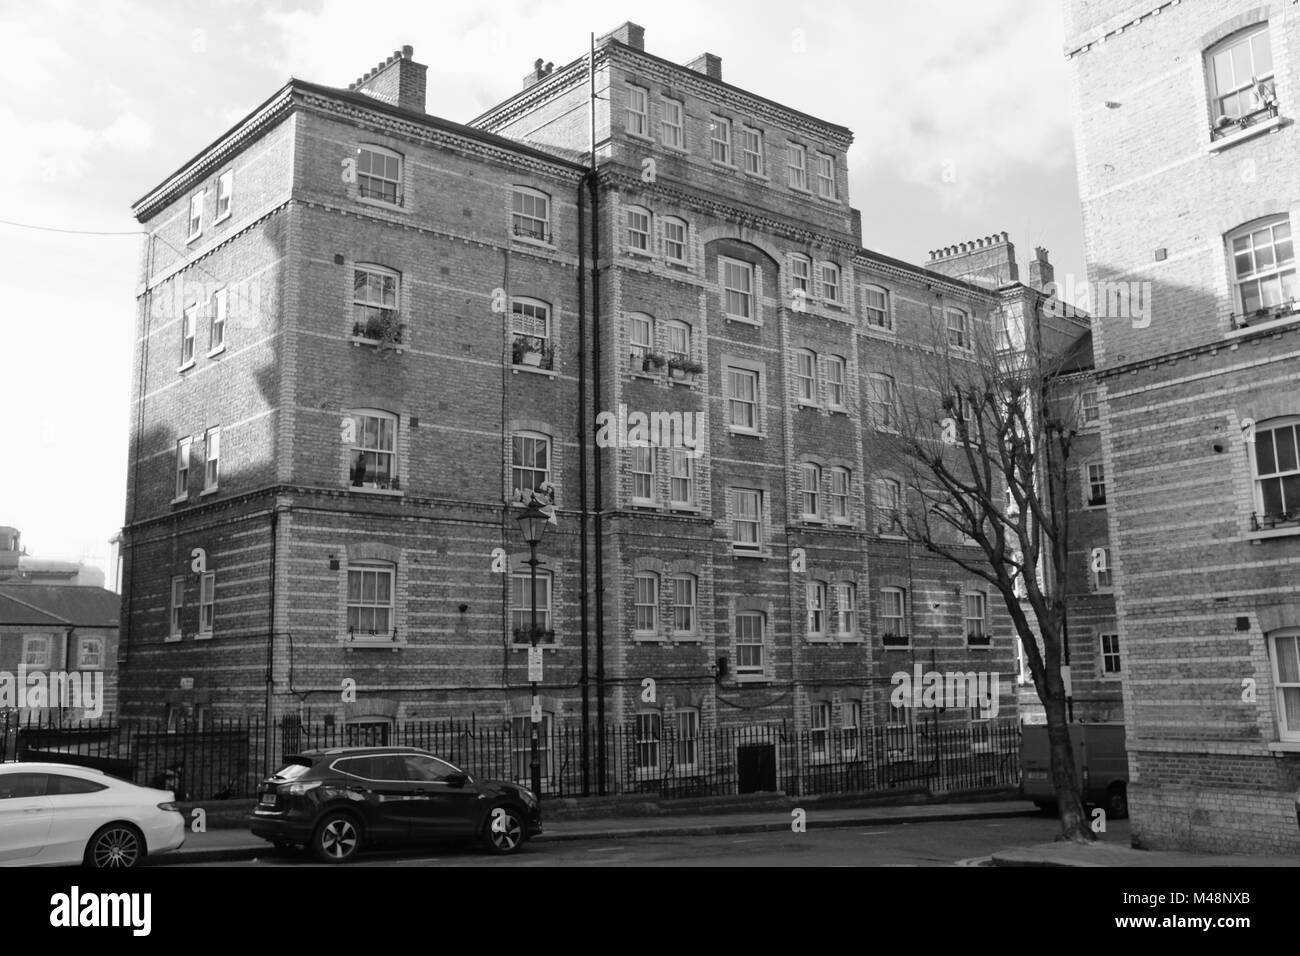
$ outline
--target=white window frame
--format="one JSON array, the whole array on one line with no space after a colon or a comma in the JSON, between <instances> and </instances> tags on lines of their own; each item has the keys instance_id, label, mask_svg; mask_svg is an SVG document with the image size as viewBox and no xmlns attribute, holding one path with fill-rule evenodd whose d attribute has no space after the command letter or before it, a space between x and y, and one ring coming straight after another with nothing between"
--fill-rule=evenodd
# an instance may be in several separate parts
<instances>
[{"instance_id":1,"label":"white window frame","mask_svg":"<svg viewBox=\"0 0 1300 956\"><path fill-rule=\"evenodd\" d=\"M511 641L516 646L523 646L529 644L529 640L517 641L514 636L515 630L522 630L526 634L531 626L531 575L529 569L513 571L511 575L511 594L510 605ZM554 579L550 571L542 569L537 571L536 579L537 585L538 629L543 632L553 630L552 617Z\"/></svg>"},{"instance_id":2,"label":"white window frame","mask_svg":"<svg viewBox=\"0 0 1300 956\"><path fill-rule=\"evenodd\" d=\"M799 467L800 484L799 489L800 513L801 519L807 521L821 521L820 511L821 497L821 486L822 468L814 462L800 462Z\"/></svg>"},{"instance_id":3,"label":"white window frame","mask_svg":"<svg viewBox=\"0 0 1300 956\"><path fill-rule=\"evenodd\" d=\"M214 220L214 224L219 223L230 217L232 211L233 189L233 169L227 169L218 177L217 184L216 214Z\"/></svg>"},{"instance_id":4,"label":"white window frame","mask_svg":"<svg viewBox=\"0 0 1300 956\"><path fill-rule=\"evenodd\" d=\"M634 446L628 449L628 465L631 482L631 500L633 504L652 505L656 503L657 469L657 449L651 446ZM646 490L649 494L639 494L639 490ZM639 484L644 486L639 489Z\"/></svg>"},{"instance_id":5,"label":"white window frame","mask_svg":"<svg viewBox=\"0 0 1300 956\"><path fill-rule=\"evenodd\" d=\"M668 97L662 97L663 109L661 116L661 128L663 144L667 147L680 150L685 150L684 123L684 102ZM676 123L669 118L675 116Z\"/></svg>"},{"instance_id":6,"label":"white window frame","mask_svg":"<svg viewBox=\"0 0 1300 956\"><path fill-rule=\"evenodd\" d=\"M655 349L654 318L646 313L629 313L627 317L628 329L630 367L635 372L649 371L645 368L645 357Z\"/></svg>"},{"instance_id":7,"label":"white window frame","mask_svg":"<svg viewBox=\"0 0 1300 956\"><path fill-rule=\"evenodd\" d=\"M188 436L178 440L176 446L174 500L188 499L189 494L189 474L191 462L193 438Z\"/></svg>"},{"instance_id":8,"label":"white window frame","mask_svg":"<svg viewBox=\"0 0 1300 956\"><path fill-rule=\"evenodd\" d=\"M742 169L748 174L765 178L764 134L762 130L752 127L741 125L741 139Z\"/></svg>"},{"instance_id":9,"label":"white window frame","mask_svg":"<svg viewBox=\"0 0 1300 956\"><path fill-rule=\"evenodd\" d=\"M890 310L890 296L888 290L876 285L865 285L863 289L863 302L864 316L868 326L887 331L892 331L893 327L892 316ZM879 296L880 305L873 304L873 296Z\"/></svg>"},{"instance_id":10,"label":"white window frame","mask_svg":"<svg viewBox=\"0 0 1300 956\"><path fill-rule=\"evenodd\" d=\"M972 347L970 333L969 313L958 307L949 306L945 308L945 317L947 332L948 347L968 352ZM953 321L955 317L959 319L959 325L954 328Z\"/></svg>"},{"instance_id":11,"label":"white window frame","mask_svg":"<svg viewBox=\"0 0 1300 956\"><path fill-rule=\"evenodd\" d=\"M825 359L825 363L827 390L827 404L830 409L843 411L846 407L845 397L846 393L847 362L843 357L836 355L827 355Z\"/></svg>"},{"instance_id":12,"label":"white window frame","mask_svg":"<svg viewBox=\"0 0 1300 956\"><path fill-rule=\"evenodd\" d=\"M201 189L190 196L187 243L202 236L202 221L206 190Z\"/></svg>"},{"instance_id":13,"label":"white window frame","mask_svg":"<svg viewBox=\"0 0 1300 956\"><path fill-rule=\"evenodd\" d=\"M849 468L841 466L833 466L830 470L831 480L829 501L830 505L830 514L833 521L841 523L848 523L852 521L851 499L852 487L852 474Z\"/></svg>"},{"instance_id":14,"label":"white window frame","mask_svg":"<svg viewBox=\"0 0 1300 956\"><path fill-rule=\"evenodd\" d=\"M650 95L649 90L636 84L627 84L627 103L625 125L625 129L630 135L640 138L649 138L649 107Z\"/></svg>"},{"instance_id":15,"label":"white window frame","mask_svg":"<svg viewBox=\"0 0 1300 956\"><path fill-rule=\"evenodd\" d=\"M766 662L765 634L766 630L766 615L757 611L738 611L734 618L735 673L738 679L749 677L761 677L765 674ZM742 663L742 649L746 649L750 659L748 663ZM752 633L755 628L758 634ZM758 661L752 660L755 655Z\"/></svg>"},{"instance_id":16,"label":"white window frame","mask_svg":"<svg viewBox=\"0 0 1300 956\"><path fill-rule=\"evenodd\" d=\"M1103 632L1098 635L1100 672L1102 679L1114 679L1120 677L1122 673L1122 658L1118 632Z\"/></svg>"},{"instance_id":17,"label":"white window frame","mask_svg":"<svg viewBox=\"0 0 1300 956\"><path fill-rule=\"evenodd\" d=\"M629 251L638 254L649 256L653 254L652 231L652 215L649 210L638 205L629 205L624 207L625 244Z\"/></svg>"},{"instance_id":18,"label":"white window frame","mask_svg":"<svg viewBox=\"0 0 1300 956\"><path fill-rule=\"evenodd\" d=\"M1225 247L1229 262L1229 275L1237 308L1242 316L1252 316L1260 310L1268 311L1281 308L1294 298L1300 298L1300 281L1297 277L1293 232L1288 213L1254 221L1231 231L1225 237ZM1266 249L1271 262L1263 268L1257 264L1258 253ZM1290 257L1279 262L1277 249L1281 246L1290 247ZM1255 304L1249 304L1247 286L1255 286ZM1244 255L1249 267L1243 272L1241 259ZM1266 233L1266 241L1256 241Z\"/></svg>"},{"instance_id":19,"label":"white window frame","mask_svg":"<svg viewBox=\"0 0 1300 956\"><path fill-rule=\"evenodd\" d=\"M1107 507L1107 494L1105 468L1103 461L1090 461L1083 466L1083 475L1085 487L1085 507L1090 509ZM1101 494L1097 494L1099 488Z\"/></svg>"},{"instance_id":20,"label":"white window frame","mask_svg":"<svg viewBox=\"0 0 1300 956\"><path fill-rule=\"evenodd\" d=\"M400 153L377 144L364 143L357 146L356 173L357 198L363 201L396 208L403 206L404 157ZM396 169L395 177L389 175L389 160L395 161ZM382 166L377 172L373 165L375 157L383 160ZM363 170L363 157L368 153L373 158L366 160L368 168ZM392 198L388 198L390 183Z\"/></svg>"},{"instance_id":21,"label":"white window frame","mask_svg":"<svg viewBox=\"0 0 1300 956\"><path fill-rule=\"evenodd\" d=\"M525 340L537 350L543 351L552 346L552 312L550 303L536 298L517 296L511 298L511 319L512 349L514 343ZM546 367L545 358L539 367ZM535 331L540 327L541 331ZM551 360L553 366L553 354Z\"/></svg>"},{"instance_id":22,"label":"white window frame","mask_svg":"<svg viewBox=\"0 0 1300 956\"><path fill-rule=\"evenodd\" d=\"M787 180L790 188L801 192L809 192L807 169L807 147L798 143L787 141Z\"/></svg>"},{"instance_id":23,"label":"white window frame","mask_svg":"<svg viewBox=\"0 0 1300 956\"><path fill-rule=\"evenodd\" d=\"M213 308L210 329L209 356L219 353L225 348L225 339L224 334L228 316L228 289L221 289L214 293L212 303Z\"/></svg>"},{"instance_id":24,"label":"white window frame","mask_svg":"<svg viewBox=\"0 0 1300 956\"><path fill-rule=\"evenodd\" d=\"M551 223L551 195L529 186L514 183L512 187L511 206L511 233L517 239L549 245L553 242L553 231Z\"/></svg>"},{"instance_id":25,"label":"white window frame","mask_svg":"<svg viewBox=\"0 0 1300 956\"><path fill-rule=\"evenodd\" d=\"M809 755L812 762L819 763L829 760L830 752L830 740L831 704L827 702L816 701L811 703L809 721Z\"/></svg>"},{"instance_id":26,"label":"white window frame","mask_svg":"<svg viewBox=\"0 0 1300 956\"><path fill-rule=\"evenodd\" d=\"M48 669L51 663L52 643L50 635L44 634L26 634L23 638L23 646L22 661L25 669ZM39 655L34 657L32 652L39 647L40 651Z\"/></svg>"},{"instance_id":27,"label":"white window frame","mask_svg":"<svg viewBox=\"0 0 1300 956\"><path fill-rule=\"evenodd\" d=\"M758 324L756 287L757 272L753 264L745 261L718 256L719 275L718 279L721 290L721 304L723 315L734 320ZM729 284L739 276L747 277L744 286ZM738 306L745 310L737 312L731 310L733 295Z\"/></svg>"},{"instance_id":28,"label":"white window frame","mask_svg":"<svg viewBox=\"0 0 1300 956\"><path fill-rule=\"evenodd\" d=\"M670 607L672 615L671 622L671 632L674 637L694 635L698 632L698 578L694 575L685 573L673 574L668 578ZM679 626L684 616L689 627ZM688 600L688 604L681 601L684 592Z\"/></svg>"},{"instance_id":29,"label":"white window frame","mask_svg":"<svg viewBox=\"0 0 1300 956\"><path fill-rule=\"evenodd\" d=\"M196 338L198 319L199 305L195 303L183 309L181 364L180 368L183 370L194 365L196 357Z\"/></svg>"},{"instance_id":30,"label":"white window frame","mask_svg":"<svg viewBox=\"0 0 1300 956\"><path fill-rule=\"evenodd\" d=\"M695 708L680 708L675 713L677 724L675 769L678 774L689 774L696 772L698 761L700 726L700 711Z\"/></svg>"},{"instance_id":31,"label":"white window frame","mask_svg":"<svg viewBox=\"0 0 1300 956\"><path fill-rule=\"evenodd\" d=\"M553 446L551 436L538 432L525 430L512 433L511 439L511 492L536 490L542 483L551 481L553 470ZM533 464L524 465L519 462L516 442L523 442L522 448L526 452L530 446L535 450L540 442L545 451L545 469L539 469L536 465L536 455L533 456ZM526 476L533 479L531 484L523 480Z\"/></svg>"},{"instance_id":32,"label":"white window frame","mask_svg":"<svg viewBox=\"0 0 1300 956\"><path fill-rule=\"evenodd\" d=\"M795 370L796 398L799 404L814 406L818 405L817 356L813 351L806 349L795 350Z\"/></svg>"},{"instance_id":33,"label":"white window frame","mask_svg":"<svg viewBox=\"0 0 1300 956\"><path fill-rule=\"evenodd\" d=\"M1275 71L1272 54L1270 24L1266 21L1243 29L1215 43L1204 51L1204 65L1212 124L1217 125L1220 115L1235 119L1261 112L1265 107L1257 103L1258 97L1251 89L1263 83L1276 96ZM1215 59L1225 54L1232 73L1223 89L1215 65ZM1256 61L1256 39L1262 39L1263 49L1268 52L1269 68L1261 74ZM1247 50L1250 62L1244 76L1236 74L1237 59L1234 52L1242 46ZM1230 113L1223 109L1224 100L1235 99L1236 113Z\"/></svg>"},{"instance_id":34,"label":"white window frame","mask_svg":"<svg viewBox=\"0 0 1300 956\"><path fill-rule=\"evenodd\" d=\"M390 640L396 629L396 607L397 567L392 562L351 562L346 571L345 623L350 640ZM353 609L357 610L357 625L362 624L362 613L369 611L372 625L378 622L377 612L386 610L388 627L382 630L378 628L361 628L353 624ZM366 575L374 575L375 585L375 598L367 602L365 595ZM382 575L388 579L388 603L382 603L379 597L378 583ZM353 574L358 575L359 586L359 596L354 600L352 593Z\"/></svg>"},{"instance_id":35,"label":"white window frame","mask_svg":"<svg viewBox=\"0 0 1300 956\"><path fill-rule=\"evenodd\" d=\"M805 622L806 638L811 639L823 639L827 636L828 590L826 582L821 580L814 579L807 582L805 590L805 607L806 611Z\"/></svg>"},{"instance_id":36,"label":"white window frame","mask_svg":"<svg viewBox=\"0 0 1300 956\"><path fill-rule=\"evenodd\" d=\"M819 272L819 282L821 297L827 304L842 305L842 277L841 270L838 264L829 261L820 263Z\"/></svg>"},{"instance_id":37,"label":"white window frame","mask_svg":"<svg viewBox=\"0 0 1300 956\"><path fill-rule=\"evenodd\" d=\"M835 168L835 157L829 154L818 152L816 156L818 165L817 170L818 196L823 199L834 201L838 201Z\"/></svg>"},{"instance_id":38,"label":"white window frame","mask_svg":"<svg viewBox=\"0 0 1300 956\"><path fill-rule=\"evenodd\" d=\"M1109 548L1100 548L1104 555L1104 569L1092 571L1092 575L1095 591L1104 592L1113 590L1113 568L1111 564ZM1091 559L1089 563L1091 568Z\"/></svg>"},{"instance_id":39,"label":"white window frame","mask_svg":"<svg viewBox=\"0 0 1300 956\"><path fill-rule=\"evenodd\" d=\"M641 711L634 714L633 727L634 737L633 764L636 775L640 778L657 777L662 771L662 759L663 723L662 714L658 711Z\"/></svg>"},{"instance_id":40,"label":"white window frame","mask_svg":"<svg viewBox=\"0 0 1300 956\"><path fill-rule=\"evenodd\" d=\"M732 121L728 118L713 114L710 118L710 138L711 148L710 153L713 162L725 166L732 166Z\"/></svg>"},{"instance_id":41,"label":"white window frame","mask_svg":"<svg viewBox=\"0 0 1300 956\"><path fill-rule=\"evenodd\" d=\"M697 508L695 488L695 472L694 459L686 449L669 449L669 507L684 508ZM684 487L686 491L686 497L680 497L677 492Z\"/></svg>"},{"instance_id":42,"label":"white window frame","mask_svg":"<svg viewBox=\"0 0 1300 956\"><path fill-rule=\"evenodd\" d=\"M1279 741L1300 743L1300 660L1300 628L1287 628L1268 636L1268 645L1274 692ZM1290 667L1298 668L1294 680L1289 673L1284 681L1282 657L1285 645L1290 651L1286 658ZM1289 703L1295 703L1294 712Z\"/></svg>"},{"instance_id":43,"label":"white window frame","mask_svg":"<svg viewBox=\"0 0 1300 956\"><path fill-rule=\"evenodd\" d=\"M731 516L731 546L733 551L744 553L761 553L764 549L763 522L763 502L764 494L761 489L736 487L731 489L731 497L733 512ZM753 529L753 539L748 535L740 535L741 527ZM747 506L742 509L742 497ZM754 506L751 510L748 506L751 502Z\"/></svg>"},{"instance_id":44,"label":"white window frame","mask_svg":"<svg viewBox=\"0 0 1300 956\"><path fill-rule=\"evenodd\" d=\"M759 434L761 430L760 410L761 406L761 375L757 370L736 366L727 366L723 369L724 379L725 397L727 401L727 423L730 430L751 434ZM751 381L753 386L752 397L737 395L732 386L741 379ZM735 414L738 408L748 408L750 423L738 422Z\"/></svg>"},{"instance_id":45,"label":"white window frame","mask_svg":"<svg viewBox=\"0 0 1300 956\"><path fill-rule=\"evenodd\" d=\"M354 436L348 455L348 486L353 489L392 490L393 480L399 480L400 419L398 415L384 410L364 408L349 410L346 414L354 420ZM361 481L357 482L357 456L364 456L365 468ZM371 437L367 435L367 420L376 423L373 429L374 444L367 444ZM385 431L391 436L390 448L384 445ZM384 461L389 467L386 472L378 467ZM375 467L370 468L373 460Z\"/></svg>"},{"instance_id":46,"label":"white window frame","mask_svg":"<svg viewBox=\"0 0 1300 956\"><path fill-rule=\"evenodd\" d=\"M401 273L377 264L357 262L353 265L352 310L354 336L358 335L356 328L360 326L359 338L369 338L366 334L371 319L389 317L396 320L400 316L401 296ZM364 282L359 283L364 276Z\"/></svg>"},{"instance_id":47,"label":"white window frame","mask_svg":"<svg viewBox=\"0 0 1300 956\"><path fill-rule=\"evenodd\" d=\"M904 588L893 586L885 586L880 589L880 621L883 646L889 648L903 648L910 647L910 637L906 622L907 596ZM895 643L884 644L885 635L892 635L897 639ZM897 599L897 614L886 613L892 611L895 595Z\"/></svg>"},{"instance_id":48,"label":"white window frame","mask_svg":"<svg viewBox=\"0 0 1300 956\"><path fill-rule=\"evenodd\" d=\"M976 590L968 590L963 593L962 601L963 627L964 638L968 646L986 646L986 642L992 640L988 622L988 604L986 592ZM970 634L976 634L978 643L972 640Z\"/></svg>"},{"instance_id":49,"label":"white window frame","mask_svg":"<svg viewBox=\"0 0 1300 956\"><path fill-rule=\"evenodd\" d=\"M689 227L685 220L670 216L661 218L663 241L663 253L666 261L685 265L688 261L688 245ZM680 236L675 235L676 230L680 230Z\"/></svg>"},{"instance_id":50,"label":"white window frame","mask_svg":"<svg viewBox=\"0 0 1300 956\"><path fill-rule=\"evenodd\" d=\"M1080 408L1081 426L1086 428L1098 424L1100 419L1099 389L1095 387L1082 388L1080 395Z\"/></svg>"},{"instance_id":51,"label":"white window frame","mask_svg":"<svg viewBox=\"0 0 1300 956\"><path fill-rule=\"evenodd\" d=\"M792 291L803 293L804 298L813 298L812 279L812 261L810 257L795 253L791 257L791 285Z\"/></svg>"},{"instance_id":52,"label":"white window frame","mask_svg":"<svg viewBox=\"0 0 1300 956\"><path fill-rule=\"evenodd\" d=\"M95 636L84 636L78 638L77 649L77 670L103 670L105 665L104 660L106 642L103 637ZM93 645L97 650L92 654L88 653L88 649Z\"/></svg>"},{"instance_id":53,"label":"white window frame","mask_svg":"<svg viewBox=\"0 0 1300 956\"><path fill-rule=\"evenodd\" d=\"M205 430L204 441L204 470L203 475L204 481L203 494L209 494L217 491L219 487L221 450L221 426L215 426Z\"/></svg>"},{"instance_id":54,"label":"white window frame","mask_svg":"<svg viewBox=\"0 0 1300 956\"><path fill-rule=\"evenodd\" d=\"M183 635L184 596L185 586L185 580L183 576L174 576L171 580L169 623L168 641L180 641Z\"/></svg>"},{"instance_id":55,"label":"white window frame","mask_svg":"<svg viewBox=\"0 0 1300 956\"><path fill-rule=\"evenodd\" d=\"M1293 500L1287 493L1288 486L1300 485L1300 433L1300 416L1286 416L1267 420L1256 425L1254 441L1249 458L1252 482L1252 496L1257 519L1263 526L1270 521L1275 525L1278 519L1288 522L1283 527L1295 527L1290 523L1300 521L1300 494ZM1292 452L1295 462L1291 468L1280 468L1277 455L1277 433L1290 432ZM1276 482L1278 487L1277 496L1282 510L1275 512L1266 512L1265 493L1265 482ZM1266 472L1262 471L1261 466L1266 447L1272 450L1273 468ZM1287 514L1292 517L1286 518L1279 517Z\"/></svg>"},{"instance_id":56,"label":"white window frame","mask_svg":"<svg viewBox=\"0 0 1300 956\"><path fill-rule=\"evenodd\" d=\"M887 530L877 532L884 536L896 537L901 536L901 528L896 527L902 523L903 489L902 484L896 479L885 477L874 480L874 504L876 511L876 525ZM886 503L882 504L880 498L886 498Z\"/></svg>"},{"instance_id":57,"label":"white window frame","mask_svg":"<svg viewBox=\"0 0 1300 956\"><path fill-rule=\"evenodd\" d=\"M691 359L691 327L686 323L679 320L669 320L664 323L665 354L669 359L674 357L685 359Z\"/></svg>"},{"instance_id":58,"label":"white window frame","mask_svg":"<svg viewBox=\"0 0 1300 956\"><path fill-rule=\"evenodd\" d=\"M896 430L897 395L895 382L892 376L882 373L867 373L867 387L868 402L873 426L879 430L892 431Z\"/></svg>"},{"instance_id":59,"label":"white window frame","mask_svg":"<svg viewBox=\"0 0 1300 956\"><path fill-rule=\"evenodd\" d=\"M645 636L658 634L659 628L660 575L651 571L639 571L633 577L633 634Z\"/></svg>"},{"instance_id":60,"label":"white window frame","mask_svg":"<svg viewBox=\"0 0 1300 956\"><path fill-rule=\"evenodd\" d=\"M853 760L857 759L861 738L861 704L858 700L841 702L841 750L842 758L846 760Z\"/></svg>"},{"instance_id":61,"label":"white window frame","mask_svg":"<svg viewBox=\"0 0 1300 956\"><path fill-rule=\"evenodd\" d=\"M850 581L840 581L835 584L836 604L836 634L841 640L852 639L858 634L857 620L856 585Z\"/></svg>"},{"instance_id":62,"label":"white window frame","mask_svg":"<svg viewBox=\"0 0 1300 956\"><path fill-rule=\"evenodd\" d=\"M200 575L199 625L196 637L204 638L213 636L215 617L215 571L208 571Z\"/></svg>"}]
</instances>

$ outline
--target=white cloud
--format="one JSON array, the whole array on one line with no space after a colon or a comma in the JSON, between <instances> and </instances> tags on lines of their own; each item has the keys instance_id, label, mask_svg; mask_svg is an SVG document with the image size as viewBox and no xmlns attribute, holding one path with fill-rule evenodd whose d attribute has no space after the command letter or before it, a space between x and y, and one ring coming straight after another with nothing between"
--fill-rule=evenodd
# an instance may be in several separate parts
<instances>
[{"instance_id":1,"label":"white cloud","mask_svg":"<svg viewBox=\"0 0 1300 956\"><path fill-rule=\"evenodd\" d=\"M128 112L117 117L100 135L101 141L107 146L130 153L142 152L153 144L153 127L143 119L133 112Z\"/></svg>"}]
</instances>

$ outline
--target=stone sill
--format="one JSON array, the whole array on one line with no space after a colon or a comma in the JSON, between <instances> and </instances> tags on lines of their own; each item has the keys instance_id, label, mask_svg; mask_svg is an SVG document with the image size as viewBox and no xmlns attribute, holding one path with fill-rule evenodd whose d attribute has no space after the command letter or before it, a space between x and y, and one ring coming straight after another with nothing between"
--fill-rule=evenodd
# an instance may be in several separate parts
<instances>
[{"instance_id":1,"label":"stone sill","mask_svg":"<svg viewBox=\"0 0 1300 956\"><path fill-rule=\"evenodd\" d=\"M370 488L354 486L348 486L347 490L352 493L382 496L398 498L404 497L404 491L391 489Z\"/></svg>"},{"instance_id":2,"label":"stone sill","mask_svg":"<svg viewBox=\"0 0 1300 956\"><path fill-rule=\"evenodd\" d=\"M538 366L520 365L515 365L511 364L511 371L513 375L522 372L530 374L539 375L553 379L556 378L558 373L552 369L544 369Z\"/></svg>"},{"instance_id":3,"label":"stone sill","mask_svg":"<svg viewBox=\"0 0 1300 956\"><path fill-rule=\"evenodd\" d=\"M1241 327L1230 331L1225 334L1225 338L1237 339L1286 327L1300 322L1300 312L1294 312L1288 315L1271 319L1260 323Z\"/></svg>"},{"instance_id":4,"label":"stone sill","mask_svg":"<svg viewBox=\"0 0 1300 956\"><path fill-rule=\"evenodd\" d=\"M1300 741L1274 741L1267 744L1268 751L1276 753L1300 753Z\"/></svg>"},{"instance_id":5,"label":"stone sill","mask_svg":"<svg viewBox=\"0 0 1300 956\"><path fill-rule=\"evenodd\" d=\"M1248 532L1243 536L1243 540L1257 545L1266 539L1300 536L1300 524L1290 527Z\"/></svg>"},{"instance_id":6,"label":"stone sill","mask_svg":"<svg viewBox=\"0 0 1300 956\"><path fill-rule=\"evenodd\" d=\"M1275 130L1279 128L1283 122L1283 117L1275 116L1266 121L1255 124L1230 135L1213 140L1206 145L1205 149L1206 153L1216 153L1268 131Z\"/></svg>"}]
</instances>

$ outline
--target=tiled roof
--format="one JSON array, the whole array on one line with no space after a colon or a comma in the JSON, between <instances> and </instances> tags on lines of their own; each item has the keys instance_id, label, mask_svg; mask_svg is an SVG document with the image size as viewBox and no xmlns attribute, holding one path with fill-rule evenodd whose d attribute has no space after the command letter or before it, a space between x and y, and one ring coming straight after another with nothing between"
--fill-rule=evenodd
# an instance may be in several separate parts
<instances>
[{"instance_id":1,"label":"tiled roof","mask_svg":"<svg viewBox=\"0 0 1300 956\"><path fill-rule=\"evenodd\" d=\"M67 585L0 584L0 625L31 625L75 627L115 627L119 625L120 595L103 588Z\"/></svg>"}]
</instances>

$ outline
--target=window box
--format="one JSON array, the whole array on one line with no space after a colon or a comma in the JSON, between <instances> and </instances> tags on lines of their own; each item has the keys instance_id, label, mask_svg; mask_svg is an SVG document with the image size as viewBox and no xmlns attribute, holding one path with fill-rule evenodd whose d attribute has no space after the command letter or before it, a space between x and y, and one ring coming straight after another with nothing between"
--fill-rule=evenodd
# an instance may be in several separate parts
<instances>
[{"instance_id":1,"label":"window box","mask_svg":"<svg viewBox=\"0 0 1300 956\"><path fill-rule=\"evenodd\" d=\"M686 381L693 381L695 376L703 371L703 365L689 358L678 356L673 356L667 360L670 379Z\"/></svg>"},{"instance_id":2,"label":"window box","mask_svg":"<svg viewBox=\"0 0 1300 956\"><path fill-rule=\"evenodd\" d=\"M1272 514L1262 514L1258 512L1251 512L1251 532L1269 531L1292 528L1300 532L1300 509Z\"/></svg>"},{"instance_id":3,"label":"window box","mask_svg":"<svg viewBox=\"0 0 1300 956\"><path fill-rule=\"evenodd\" d=\"M517 335L512 346L512 364L549 370L553 370L554 360L554 346L537 336Z\"/></svg>"},{"instance_id":4,"label":"window box","mask_svg":"<svg viewBox=\"0 0 1300 956\"><path fill-rule=\"evenodd\" d=\"M1104 507L1108 501L1105 496L1095 496L1088 499L1087 506L1093 508Z\"/></svg>"},{"instance_id":5,"label":"window box","mask_svg":"<svg viewBox=\"0 0 1300 956\"><path fill-rule=\"evenodd\" d=\"M642 357L641 369L645 372L657 372L661 370L665 364L670 364L668 359L662 353L654 352L647 352Z\"/></svg>"},{"instance_id":6,"label":"window box","mask_svg":"<svg viewBox=\"0 0 1300 956\"><path fill-rule=\"evenodd\" d=\"M968 646L977 647L986 647L990 646L992 636L986 633L972 632L968 632L966 636Z\"/></svg>"},{"instance_id":7,"label":"window box","mask_svg":"<svg viewBox=\"0 0 1300 956\"><path fill-rule=\"evenodd\" d=\"M544 245L553 246L553 232L543 226L531 226L516 224L512 228L512 233L515 238L525 240Z\"/></svg>"},{"instance_id":8,"label":"window box","mask_svg":"<svg viewBox=\"0 0 1300 956\"><path fill-rule=\"evenodd\" d=\"M909 636L905 634L885 633L881 637L882 645L887 648L893 647L903 649L908 647L910 643Z\"/></svg>"},{"instance_id":9,"label":"window box","mask_svg":"<svg viewBox=\"0 0 1300 956\"><path fill-rule=\"evenodd\" d=\"M400 320L395 310L384 309L369 317L365 323L354 322L352 333L354 348L366 344L373 345L380 348L394 348L399 354L403 351L402 347L405 341L405 325Z\"/></svg>"},{"instance_id":10,"label":"window box","mask_svg":"<svg viewBox=\"0 0 1300 956\"><path fill-rule=\"evenodd\" d=\"M399 641L398 632L396 628L389 632L349 628L347 632L347 640L349 644L361 646L372 645L392 646L403 642Z\"/></svg>"},{"instance_id":11,"label":"window box","mask_svg":"<svg viewBox=\"0 0 1300 956\"><path fill-rule=\"evenodd\" d=\"M513 643L519 645L532 645L533 630L529 627L515 627L513 631ZM539 626L536 630L537 644L555 644L555 630Z\"/></svg>"}]
</instances>

